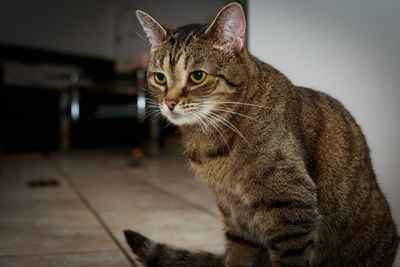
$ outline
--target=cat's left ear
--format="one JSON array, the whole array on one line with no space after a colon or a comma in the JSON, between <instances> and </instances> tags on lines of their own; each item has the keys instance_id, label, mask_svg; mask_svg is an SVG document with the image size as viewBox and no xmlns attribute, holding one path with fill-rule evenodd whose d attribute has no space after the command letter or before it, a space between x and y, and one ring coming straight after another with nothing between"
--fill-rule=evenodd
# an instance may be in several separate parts
<instances>
[{"instance_id":1,"label":"cat's left ear","mask_svg":"<svg viewBox=\"0 0 400 267\"><path fill-rule=\"evenodd\" d=\"M136 13L137 17L143 28L149 40L151 45L151 49L154 49L158 47L161 40L165 38L167 34L166 30L154 19L149 15L141 10L137 10Z\"/></svg>"},{"instance_id":2,"label":"cat's left ear","mask_svg":"<svg viewBox=\"0 0 400 267\"><path fill-rule=\"evenodd\" d=\"M205 33L211 33L216 40L216 44L215 45L219 48L235 52L235 53L239 51L244 47L246 34L245 36L246 23L244 12L242 7L238 2L234 2L225 6L218 14L214 20Z\"/></svg>"}]
</instances>

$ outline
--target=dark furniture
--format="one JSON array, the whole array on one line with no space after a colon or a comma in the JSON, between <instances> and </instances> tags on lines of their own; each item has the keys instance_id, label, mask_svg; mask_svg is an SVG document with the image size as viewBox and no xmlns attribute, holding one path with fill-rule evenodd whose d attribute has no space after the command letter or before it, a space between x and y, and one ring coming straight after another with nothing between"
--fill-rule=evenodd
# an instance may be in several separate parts
<instances>
[{"instance_id":1,"label":"dark furniture","mask_svg":"<svg viewBox=\"0 0 400 267\"><path fill-rule=\"evenodd\" d=\"M131 74L133 78L124 81L125 85L130 84L133 92L129 94L122 94L113 90L120 80L113 70L113 61L76 55L71 55L37 49L0 44L0 66L3 65L1 82L0 119L1 130L0 151L8 153L27 151L47 151L60 149L62 145L60 119L65 111L69 117L71 109L60 111L60 94L66 91L70 102L71 98L70 89L45 88L36 85L18 86L7 83L4 74L4 62L19 62L33 65L45 62L50 64L71 65L82 69L82 77L92 82L88 85L75 87L79 95L79 118L75 120L69 120L69 148L79 148L113 146L143 146L148 142L147 138L149 134L148 125L144 123L140 124L137 116L115 112L116 107L121 106L125 108L130 104L134 110L137 97L135 91L135 74ZM113 109L107 116L107 109L100 110L112 105Z\"/></svg>"}]
</instances>

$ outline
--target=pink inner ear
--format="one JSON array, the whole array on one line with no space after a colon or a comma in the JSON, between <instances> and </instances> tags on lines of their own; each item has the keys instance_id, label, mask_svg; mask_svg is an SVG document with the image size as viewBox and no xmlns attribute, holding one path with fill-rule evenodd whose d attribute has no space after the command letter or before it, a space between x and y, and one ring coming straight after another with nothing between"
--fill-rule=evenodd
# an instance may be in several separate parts
<instances>
[{"instance_id":1,"label":"pink inner ear","mask_svg":"<svg viewBox=\"0 0 400 267\"><path fill-rule=\"evenodd\" d=\"M236 47L239 49L243 47L245 43L245 19L242 10L239 10L239 12L235 12L235 14L233 18L234 20L235 30L234 35L234 39L239 47Z\"/></svg>"},{"instance_id":2,"label":"pink inner ear","mask_svg":"<svg viewBox=\"0 0 400 267\"><path fill-rule=\"evenodd\" d=\"M240 5L236 4L231 4L221 11L216 20L215 25L211 26L215 28L220 45L232 48L236 51L240 50L244 46L246 37L245 36L245 30L246 24L244 16L243 11Z\"/></svg>"}]
</instances>

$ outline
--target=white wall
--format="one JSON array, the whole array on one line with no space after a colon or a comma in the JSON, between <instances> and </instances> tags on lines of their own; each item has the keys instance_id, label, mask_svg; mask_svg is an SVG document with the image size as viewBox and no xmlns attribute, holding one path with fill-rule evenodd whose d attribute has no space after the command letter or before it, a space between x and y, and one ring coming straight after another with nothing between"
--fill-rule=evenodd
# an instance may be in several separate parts
<instances>
[{"instance_id":1,"label":"white wall","mask_svg":"<svg viewBox=\"0 0 400 267\"><path fill-rule=\"evenodd\" d=\"M310 87L325 92L338 99L350 110L364 131L372 153L373 164L380 184L390 203L393 214L398 226L400 226L400 136L400 78L400 1L392 0L337 0L333 1L305 0L301 1L295 0L249 0L249 49L256 56L276 67L289 77L295 84Z\"/></svg>"},{"instance_id":2,"label":"white wall","mask_svg":"<svg viewBox=\"0 0 400 267\"><path fill-rule=\"evenodd\" d=\"M67 1L55 0L0 0L0 43L13 44L42 48L71 53L90 55L107 58L122 57L139 57L141 53L148 50L145 40L141 39L135 32L145 35L138 23L134 14L134 9L142 9L152 15L163 24L170 26L175 26L188 23L207 23L214 17L226 1L222 0L207 0L201 1L189 0L185 1L177 0L160 1L140 0L71 0ZM117 48L114 44L114 34L120 32L122 43Z\"/></svg>"}]
</instances>

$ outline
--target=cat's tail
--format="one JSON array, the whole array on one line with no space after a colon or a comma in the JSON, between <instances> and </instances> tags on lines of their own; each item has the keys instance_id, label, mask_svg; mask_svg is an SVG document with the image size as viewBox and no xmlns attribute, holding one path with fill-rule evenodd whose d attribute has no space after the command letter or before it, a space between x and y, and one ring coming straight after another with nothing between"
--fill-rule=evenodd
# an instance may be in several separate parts
<instances>
[{"instance_id":1,"label":"cat's tail","mask_svg":"<svg viewBox=\"0 0 400 267\"><path fill-rule=\"evenodd\" d=\"M161 244L151 240L136 232L129 230L125 230L124 232L126 240L131 248L133 253L137 256L139 261L145 266L160 267L212 267L224 266L224 256L219 256L206 252L194 252L182 249L174 248L165 244Z\"/></svg>"}]
</instances>

